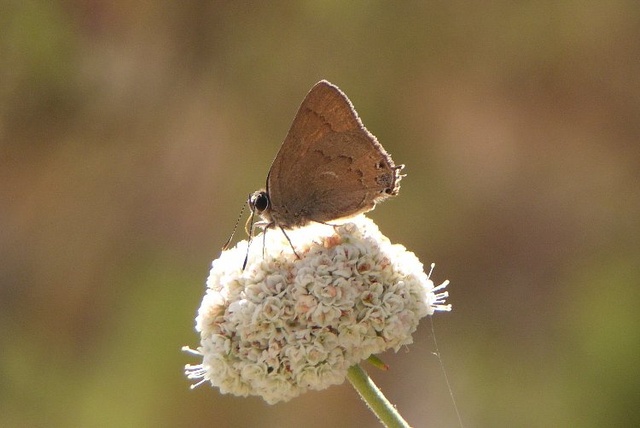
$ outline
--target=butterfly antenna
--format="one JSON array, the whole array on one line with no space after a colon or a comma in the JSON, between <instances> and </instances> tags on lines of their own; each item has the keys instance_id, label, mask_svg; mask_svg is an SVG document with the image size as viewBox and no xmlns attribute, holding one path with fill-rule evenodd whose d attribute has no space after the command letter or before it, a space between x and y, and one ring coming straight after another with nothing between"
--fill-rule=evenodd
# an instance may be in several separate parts
<instances>
[{"instance_id":1,"label":"butterfly antenna","mask_svg":"<svg viewBox=\"0 0 640 428\"><path fill-rule=\"evenodd\" d=\"M223 252L224 251L228 249L235 233L237 229L239 222L244 212L245 206L247 206L243 204L242 208L233 228L231 235L222 247Z\"/></svg>"}]
</instances>

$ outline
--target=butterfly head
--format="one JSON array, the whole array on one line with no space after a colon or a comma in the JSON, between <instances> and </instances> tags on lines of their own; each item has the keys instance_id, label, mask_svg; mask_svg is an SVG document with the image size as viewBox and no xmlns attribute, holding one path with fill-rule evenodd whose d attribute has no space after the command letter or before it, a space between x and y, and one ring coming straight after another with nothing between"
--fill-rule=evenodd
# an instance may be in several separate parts
<instances>
[{"instance_id":1,"label":"butterfly head","mask_svg":"<svg viewBox=\"0 0 640 428\"><path fill-rule=\"evenodd\" d=\"M255 192L250 195L247 202L251 211L256 214L260 215L263 219L269 222L271 221L270 210L270 200L268 194L265 190L260 190Z\"/></svg>"}]
</instances>

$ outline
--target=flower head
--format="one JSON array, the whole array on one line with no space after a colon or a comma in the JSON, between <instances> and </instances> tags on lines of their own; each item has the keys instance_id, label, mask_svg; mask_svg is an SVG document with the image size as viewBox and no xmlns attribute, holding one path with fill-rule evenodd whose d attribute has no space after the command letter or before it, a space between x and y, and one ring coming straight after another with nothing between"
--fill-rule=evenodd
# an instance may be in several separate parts
<instances>
[{"instance_id":1,"label":"flower head","mask_svg":"<svg viewBox=\"0 0 640 428\"><path fill-rule=\"evenodd\" d=\"M288 400L310 389L319 390L344 381L348 368L371 355L412 343L412 333L416 330L419 319L436 311L449 311L451 306L445 304L447 281L435 287L419 260L401 245L392 245L371 220L361 215L338 227L316 224L286 232L301 259L296 256L283 233L270 229L266 235L258 235L248 253L247 267L242 269L248 243L243 241L213 262L207 284L207 289L196 319L196 330L200 333L201 344L193 353L203 357L202 364L185 366L188 378L209 381L223 392L242 396L259 395L270 404Z\"/></svg>"}]
</instances>

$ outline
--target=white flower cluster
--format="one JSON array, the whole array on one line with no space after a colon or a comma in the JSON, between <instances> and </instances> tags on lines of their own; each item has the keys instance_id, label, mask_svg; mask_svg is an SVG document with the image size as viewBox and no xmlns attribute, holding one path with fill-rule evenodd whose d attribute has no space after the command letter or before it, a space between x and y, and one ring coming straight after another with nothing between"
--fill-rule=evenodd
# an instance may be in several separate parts
<instances>
[{"instance_id":1,"label":"white flower cluster","mask_svg":"<svg viewBox=\"0 0 640 428\"><path fill-rule=\"evenodd\" d=\"M416 330L419 319L438 310L451 310L445 303L447 281L436 287L425 272L419 260L401 245L392 245L371 220L361 215L340 226L313 225L287 232L300 258L296 257L284 234L278 230L268 230L266 236L259 235L254 239L246 268L242 269L248 243L244 240L213 262L207 284L207 289L196 319L196 329L201 335L201 344L193 353L203 357L202 364L186 366L185 371L189 379L199 379L198 384L208 380L222 392L244 396L257 394L270 404L289 400L310 389L319 390L344 381L349 367L374 354L412 343L411 334Z\"/></svg>"}]
</instances>

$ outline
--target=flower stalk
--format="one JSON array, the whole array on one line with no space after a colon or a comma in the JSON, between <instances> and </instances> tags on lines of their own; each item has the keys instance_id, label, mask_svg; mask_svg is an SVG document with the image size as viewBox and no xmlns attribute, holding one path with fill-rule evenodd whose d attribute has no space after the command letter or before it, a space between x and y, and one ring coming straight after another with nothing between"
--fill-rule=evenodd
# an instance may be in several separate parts
<instances>
[{"instance_id":1,"label":"flower stalk","mask_svg":"<svg viewBox=\"0 0 640 428\"><path fill-rule=\"evenodd\" d=\"M350 367L347 374L347 378L371 410L387 428L409 428L410 426L402 417L394 406L386 398L364 370L357 364Z\"/></svg>"}]
</instances>

